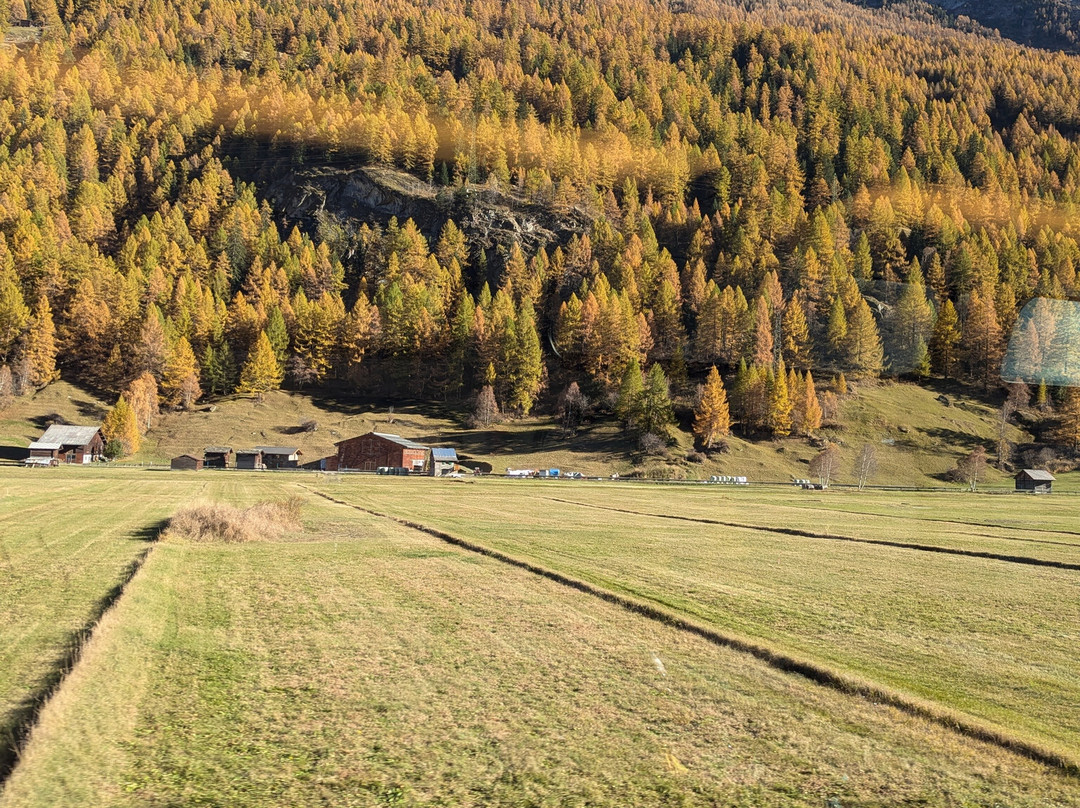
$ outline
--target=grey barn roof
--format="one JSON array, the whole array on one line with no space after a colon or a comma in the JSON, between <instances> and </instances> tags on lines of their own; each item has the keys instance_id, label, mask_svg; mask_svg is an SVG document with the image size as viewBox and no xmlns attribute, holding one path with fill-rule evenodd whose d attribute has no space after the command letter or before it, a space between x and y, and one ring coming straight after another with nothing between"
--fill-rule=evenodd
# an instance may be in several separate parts
<instances>
[{"instance_id":1,"label":"grey barn roof","mask_svg":"<svg viewBox=\"0 0 1080 808\"><path fill-rule=\"evenodd\" d=\"M1023 469L1020 474L1025 475L1032 480L1037 481L1044 481L1051 482L1057 479L1047 471L1035 469Z\"/></svg>"},{"instance_id":2,"label":"grey barn roof","mask_svg":"<svg viewBox=\"0 0 1080 808\"><path fill-rule=\"evenodd\" d=\"M218 446L209 446L204 449L204 453L217 454L227 454L232 452L234 450L230 447Z\"/></svg>"},{"instance_id":3,"label":"grey barn roof","mask_svg":"<svg viewBox=\"0 0 1080 808\"><path fill-rule=\"evenodd\" d=\"M264 446L257 446L255 448L264 454L279 455L287 455L300 454L302 453L298 447Z\"/></svg>"},{"instance_id":4,"label":"grey barn roof","mask_svg":"<svg viewBox=\"0 0 1080 808\"><path fill-rule=\"evenodd\" d=\"M73 446L84 446L90 443L101 428L97 426L51 425L36 443L43 444L55 444ZM45 445L39 448L47 448Z\"/></svg>"},{"instance_id":5,"label":"grey barn roof","mask_svg":"<svg viewBox=\"0 0 1080 808\"><path fill-rule=\"evenodd\" d=\"M436 447L431 449L432 457L433 461L452 462L450 461L456 462L458 459L455 448L440 448Z\"/></svg>"}]
</instances>

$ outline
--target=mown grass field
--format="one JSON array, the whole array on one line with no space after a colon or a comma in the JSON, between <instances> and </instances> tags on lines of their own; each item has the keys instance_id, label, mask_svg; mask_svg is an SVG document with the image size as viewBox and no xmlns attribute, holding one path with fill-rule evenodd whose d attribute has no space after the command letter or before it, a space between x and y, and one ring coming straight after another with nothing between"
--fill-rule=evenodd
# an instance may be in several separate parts
<instances>
[{"instance_id":1,"label":"mown grass field","mask_svg":"<svg viewBox=\"0 0 1080 808\"><path fill-rule=\"evenodd\" d=\"M316 494L415 520L722 626L930 698L1067 750L1076 750L1077 683L1069 638L1076 635L1076 571L646 517L596 507L811 528L814 513L828 512L835 528L887 536L890 506L912 501L909 495L843 495L793 501L780 493L615 484L444 481L288 474L188 473L96 469L0 470L4 518L46 503L54 524L78 523L100 560L79 590L60 597L47 574L31 577L50 534L20 527L4 533L8 572L23 577L18 602L69 609L76 629L144 547L150 552L46 708L0 798L0 806L88 805L817 805L1071 805L1080 799L1080 779L867 699L841 693L565 586ZM304 496L303 528L275 541L229 544L131 538L136 522L153 528L180 503L208 497L241 505L294 495ZM962 520L965 512L987 523L1020 517L1033 498L917 499L939 518ZM9 661L31 656L17 626L49 622L0 591ZM63 630L46 637L38 628L37 657L47 662L64 646ZM957 526L952 540L976 545L1005 530ZM83 545L72 537L55 546L56 557L76 556ZM1036 500L1063 520L1070 498ZM911 681L896 680L895 660L902 661ZM1055 550L1068 558L1068 532ZM944 544L951 525L934 523Z\"/></svg>"},{"instance_id":2,"label":"mown grass field","mask_svg":"<svg viewBox=\"0 0 1080 808\"><path fill-rule=\"evenodd\" d=\"M209 496L236 499L256 498L274 485L265 480L209 477L179 487L160 472L137 473L65 468L50 470L9 468L0 472L0 712L0 750L7 749L13 732L34 708L36 700L52 686L79 636L99 615L133 567L149 549L164 522L179 504L195 496ZM4 751L0 752L0 765L6 765Z\"/></svg>"},{"instance_id":3,"label":"mown grass field","mask_svg":"<svg viewBox=\"0 0 1080 808\"><path fill-rule=\"evenodd\" d=\"M1064 512L1075 505L1072 497L1049 502L1047 497L890 494L886 496L834 491L812 497L794 489L735 490L712 486L658 488L640 484L504 481L472 486L448 484L421 492L417 481L398 481L354 487L347 480L329 486L339 498L383 512L397 514L603 586L657 603L743 636L761 638L787 649L1067 749L1080 749L1080 671L1075 664L1075 636L1080 623L1080 571L898 547L778 534L762 527L795 528L857 538L1011 554L1080 565L1080 535L928 523L918 517L942 513L950 519L963 512L981 523L990 513L1039 526L1043 511ZM873 517L860 513L865 503L893 504L891 517ZM729 525L669 519L662 515L712 519ZM828 511L810 510L816 499L833 505Z\"/></svg>"}]
</instances>

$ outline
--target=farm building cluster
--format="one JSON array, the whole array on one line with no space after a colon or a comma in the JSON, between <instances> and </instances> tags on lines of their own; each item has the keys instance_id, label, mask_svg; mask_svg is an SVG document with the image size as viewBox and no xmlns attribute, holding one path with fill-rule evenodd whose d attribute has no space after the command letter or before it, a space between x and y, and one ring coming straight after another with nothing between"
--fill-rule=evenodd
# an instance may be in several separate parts
<instances>
[{"instance_id":1,"label":"farm building cluster","mask_svg":"<svg viewBox=\"0 0 1080 808\"><path fill-rule=\"evenodd\" d=\"M368 471L385 474L421 474L431 476L459 475L473 470L460 466L456 450L451 448L429 447L394 434L373 432L336 442L336 454L304 463L302 450L294 446L256 446L252 448L236 448L225 446L210 446L205 448L201 457L189 453L172 459L171 468L181 470L199 470L204 468L262 470L300 469L324 471Z\"/></svg>"},{"instance_id":2,"label":"farm building cluster","mask_svg":"<svg viewBox=\"0 0 1080 808\"><path fill-rule=\"evenodd\" d=\"M335 442L336 454L305 463L301 460L304 453L296 446L259 446L235 449L227 446L207 446L201 455L186 453L171 459L169 468L177 470L228 469L251 470L276 470L299 469L323 471L362 471L393 475L458 476L475 473L473 468L461 465L455 448L430 447L395 434L372 432ZM85 465L104 459L105 440L100 426L55 424L48 427L43 435L28 446L29 453L24 462L28 466ZM1055 477L1045 470L1022 469L1014 476L1016 492L1050 493ZM556 478L582 479L581 473L549 469L522 469L506 468L506 476L513 478ZM712 476L708 482L735 485L748 485L747 477L727 476ZM806 480L795 480L794 484L806 488L823 487Z\"/></svg>"}]
</instances>

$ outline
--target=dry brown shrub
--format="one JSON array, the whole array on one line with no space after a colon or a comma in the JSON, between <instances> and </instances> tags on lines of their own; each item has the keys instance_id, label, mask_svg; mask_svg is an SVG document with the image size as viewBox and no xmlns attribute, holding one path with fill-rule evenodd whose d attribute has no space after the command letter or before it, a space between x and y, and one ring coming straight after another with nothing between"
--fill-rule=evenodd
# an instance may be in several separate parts
<instances>
[{"instance_id":1,"label":"dry brown shrub","mask_svg":"<svg viewBox=\"0 0 1080 808\"><path fill-rule=\"evenodd\" d=\"M299 529L302 500L299 496L282 501L266 501L244 508L218 502L196 502L180 508L170 520L164 536L168 538L199 542L226 542L233 543L258 541L278 538L287 531Z\"/></svg>"}]
</instances>

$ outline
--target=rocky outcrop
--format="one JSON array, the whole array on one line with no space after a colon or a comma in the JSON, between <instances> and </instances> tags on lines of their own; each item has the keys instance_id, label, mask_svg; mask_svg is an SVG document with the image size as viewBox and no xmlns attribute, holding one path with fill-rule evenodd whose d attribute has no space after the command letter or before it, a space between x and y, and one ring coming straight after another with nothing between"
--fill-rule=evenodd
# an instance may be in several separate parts
<instances>
[{"instance_id":1,"label":"rocky outcrop","mask_svg":"<svg viewBox=\"0 0 1080 808\"><path fill-rule=\"evenodd\" d=\"M515 193L484 185L463 186L455 189L432 185L405 172L387 167L369 166L350 168L312 166L292 169L258 179L259 187L288 224L301 222L314 232L322 212L332 214L350 230L364 222L385 224L395 217L401 222L411 218L433 245L447 220L452 219L464 232L473 251L486 250L492 270L501 265L503 254L516 241L528 256L543 247L550 249L589 229L591 221L584 211L576 208L557 210L528 202Z\"/></svg>"}]
</instances>

